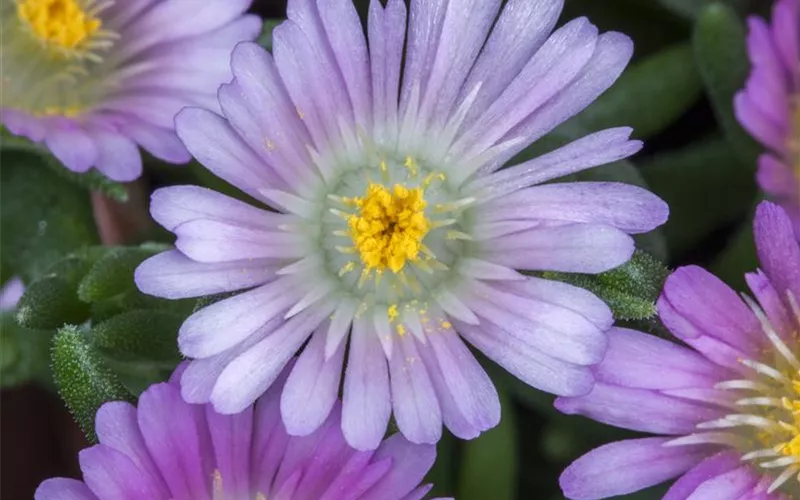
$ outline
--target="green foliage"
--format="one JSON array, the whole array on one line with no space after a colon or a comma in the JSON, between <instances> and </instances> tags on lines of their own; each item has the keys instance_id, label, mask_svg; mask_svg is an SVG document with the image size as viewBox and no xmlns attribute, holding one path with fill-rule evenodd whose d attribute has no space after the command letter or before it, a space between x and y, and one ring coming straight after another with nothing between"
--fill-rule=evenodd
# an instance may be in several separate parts
<instances>
[{"instance_id":1,"label":"green foliage","mask_svg":"<svg viewBox=\"0 0 800 500\"><path fill-rule=\"evenodd\" d=\"M652 189L670 205L670 217L663 229L673 259L696 247L714 231L736 222L744 217L756 194L755 178L743 168L732 168L737 161L736 155L725 140L716 138L705 141L700 141L681 149L659 154L642 163L641 172Z\"/></svg>"},{"instance_id":2,"label":"green foliage","mask_svg":"<svg viewBox=\"0 0 800 500\"><path fill-rule=\"evenodd\" d=\"M10 151L3 149L0 153L0 230L3 236L0 240L0 258L6 267L21 277L26 283L39 276L57 259L69 252L98 242L88 195L83 189L65 180L44 165L41 155L20 151Z\"/></svg>"},{"instance_id":3,"label":"green foliage","mask_svg":"<svg viewBox=\"0 0 800 500\"><path fill-rule=\"evenodd\" d=\"M177 349L176 334L180 326L185 319L185 315L159 310L134 310L122 313L100 323L92 328L91 336L92 344L115 359L122 360L150 360L158 362L164 361L176 364L180 359L180 355Z\"/></svg>"},{"instance_id":4,"label":"green foliage","mask_svg":"<svg viewBox=\"0 0 800 500\"><path fill-rule=\"evenodd\" d=\"M151 244L138 247L121 247L111 249L91 267L81 281L77 291L80 299L87 303L100 301L126 292L134 288L133 278L135 269L143 260L169 248L165 246Z\"/></svg>"},{"instance_id":5,"label":"green foliage","mask_svg":"<svg viewBox=\"0 0 800 500\"><path fill-rule=\"evenodd\" d=\"M693 41L698 68L704 81L716 115L731 147L736 151L740 161L730 167L742 168L751 173L755 171L756 159L760 149L757 144L740 125L734 115L733 100L736 93L744 87L749 71L749 62L746 50L746 38L745 29L741 20L732 8L721 3L714 3L703 9L695 26Z\"/></svg>"},{"instance_id":6,"label":"green foliage","mask_svg":"<svg viewBox=\"0 0 800 500\"><path fill-rule=\"evenodd\" d=\"M67 323L80 324L89 318L90 309L89 304L79 301L73 285L63 278L58 276L48 276L32 283L26 290L18 305L17 318L20 324L30 328L53 329Z\"/></svg>"},{"instance_id":7,"label":"green foliage","mask_svg":"<svg viewBox=\"0 0 800 500\"><path fill-rule=\"evenodd\" d=\"M628 69L610 89L583 112L579 116L578 121L588 130L598 130L621 126L631 126L634 130L634 137L647 138L661 132L686 112L698 99L702 93L702 82L694 64L694 56L691 46L685 42L660 51L642 60Z\"/></svg>"},{"instance_id":8,"label":"green foliage","mask_svg":"<svg viewBox=\"0 0 800 500\"><path fill-rule=\"evenodd\" d=\"M52 354L52 367L55 381L61 396L77 421L89 439L96 442L94 427L95 413L103 403L120 400L134 401L133 395L129 393L114 374L110 371L97 351L93 348L79 328L72 326L60 328L53 341Z\"/></svg>"},{"instance_id":9,"label":"green foliage","mask_svg":"<svg viewBox=\"0 0 800 500\"><path fill-rule=\"evenodd\" d=\"M261 33L256 41L256 42L267 50L272 52L272 33L273 29L283 22L283 19L265 19Z\"/></svg>"},{"instance_id":10,"label":"green foliage","mask_svg":"<svg viewBox=\"0 0 800 500\"><path fill-rule=\"evenodd\" d=\"M655 305L669 271L661 262L644 252L638 250L629 262L615 269L596 275L547 272L542 274L545 278L563 281L589 290L605 301L613 311L616 320L640 320L652 318L657 312Z\"/></svg>"},{"instance_id":11,"label":"green foliage","mask_svg":"<svg viewBox=\"0 0 800 500\"><path fill-rule=\"evenodd\" d=\"M13 313L4 311L0 316L0 369L0 387L12 387L34 380L47 384L50 379L49 369L51 332L24 328L15 321Z\"/></svg>"},{"instance_id":12,"label":"green foliage","mask_svg":"<svg viewBox=\"0 0 800 500\"><path fill-rule=\"evenodd\" d=\"M99 192L117 201L124 202L128 200L128 194L124 185L109 179L98 171L93 169L86 173L79 173L71 171L62 164L45 149L24 138L12 135L3 130L0 146L4 152L18 151L37 155L41 164L51 169L56 175L73 184L89 190Z\"/></svg>"},{"instance_id":13,"label":"green foliage","mask_svg":"<svg viewBox=\"0 0 800 500\"><path fill-rule=\"evenodd\" d=\"M517 462L517 435L514 409L510 399L500 390L502 417L498 426L483 433L476 439L464 442L462 449L462 457L460 469L457 498L464 500L511 500L516 498L516 490L518 469Z\"/></svg>"}]
</instances>

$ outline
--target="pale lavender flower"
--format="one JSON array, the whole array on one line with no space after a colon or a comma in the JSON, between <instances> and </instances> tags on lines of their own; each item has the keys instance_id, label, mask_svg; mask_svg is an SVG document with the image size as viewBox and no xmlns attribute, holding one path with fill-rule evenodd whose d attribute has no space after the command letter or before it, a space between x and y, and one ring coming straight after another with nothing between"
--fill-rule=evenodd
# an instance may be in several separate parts
<instances>
[{"instance_id":1,"label":"pale lavender flower","mask_svg":"<svg viewBox=\"0 0 800 500\"><path fill-rule=\"evenodd\" d=\"M433 487L419 484L436 459L434 446L411 444L398 434L383 441L375 452L357 451L346 444L340 429L340 406L338 402L322 427L307 437L290 437L280 420L280 389L285 375L252 406L234 415L220 415L209 405L192 405L183 401L176 381L154 385L143 392L136 407L124 402L105 403L97 413L95 426L100 443L79 453L83 480L56 478L45 480L34 495L36 500L304 500L419 500Z\"/></svg>"},{"instance_id":2,"label":"pale lavender flower","mask_svg":"<svg viewBox=\"0 0 800 500\"><path fill-rule=\"evenodd\" d=\"M216 92L220 84L230 80L229 56L236 42L255 39L262 27L257 16L243 14L253 0L17 0L3 2L0 8L0 25L3 31L1 50L3 67L0 97L0 122L12 132L43 144L70 170L83 173L93 166L114 180L131 181L141 175L142 163L137 144L155 156L170 163L185 163L191 158L174 133L174 115L185 106L198 105L217 110Z\"/></svg>"},{"instance_id":3,"label":"pale lavender flower","mask_svg":"<svg viewBox=\"0 0 800 500\"><path fill-rule=\"evenodd\" d=\"M24 292L25 288L24 284L19 277L11 277L0 289L0 311L7 311L15 309Z\"/></svg>"},{"instance_id":4,"label":"pale lavender flower","mask_svg":"<svg viewBox=\"0 0 800 500\"><path fill-rule=\"evenodd\" d=\"M745 88L735 96L734 105L737 118L744 128L770 151L759 157L757 179L762 189L782 205L793 221L796 233L800 239L800 0L776 0L773 8L772 25L767 24L761 17L753 16L748 20L749 32L747 43L752 69Z\"/></svg>"},{"instance_id":5,"label":"pale lavender flower","mask_svg":"<svg viewBox=\"0 0 800 500\"><path fill-rule=\"evenodd\" d=\"M740 296L713 275L696 266L682 267L669 277L657 306L663 322L687 347L631 330L616 328L610 332L611 343L605 359L594 369L598 381L591 393L582 397L557 399L556 406L565 413L585 415L601 422L660 436L615 442L595 449L577 460L563 474L560 481L566 497L576 500L600 499L630 493L681 476L665 496L665 500L745 499L750 500L774 500L800 497L800 306L800 250L788 216L780 207L766 201L758 206L754 229L761 269L745 275L754 298Z\"/></svg>"},{"instance_id":6,"label":"pale lavender flower","mask_svg":"<svg viewBox=\"0 0 800 500\"><path fill-rule=\"evenodd\" d=\"M274 56L252 44L239 44L232 57L234 80L219 91L223 116L201 109L186 109L176 118L178 134L189 149L209 170L278 212L269 211L196 186L169 187L153 193L151 212L157 221L177 235L176 250L153 257L137 269L136 282L143 292L172 299L251 289L195 312L179 329L179 346L193 360L181 379L183 396L190 402L210 402L222 413L237 413L267 389L290 358L305 345L282 394L282 415L290 435L306 435L322 424L337 398L345 355L342 426L347 441L360 450L379 445L392 413L401 432L413 443L432 443L440 439L443 423L459 438L473 438L499 423L500 407L495 388L464 340L529 384L560 396L586 394L594 384L589 366L602 360L613 315L602 301L583 289L519 273L515 269L599 273L626 262L635 248L629 234L649 231L666 220L667 205L643 189L618 183L573 183L533 185L631 155L641 147L626 127L594 133L542 157L500 170L519 151L585 107L610 86L631 58L632 42L619 32L602 34L583 17L551 33L563 5L557 0L510 0L501 11L501 0L464 1L413 0L407 32L404 1L371 2L367 40L353 4L342 0L290 0L287 20L273 32Z\"/></svg>"}]
</instances>

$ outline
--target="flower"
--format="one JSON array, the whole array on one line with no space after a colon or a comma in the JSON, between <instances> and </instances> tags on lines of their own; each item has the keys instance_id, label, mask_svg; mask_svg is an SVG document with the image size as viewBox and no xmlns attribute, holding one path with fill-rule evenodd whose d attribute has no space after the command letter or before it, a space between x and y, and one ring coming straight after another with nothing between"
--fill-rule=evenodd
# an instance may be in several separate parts
<instances>
[{"instance_id":1,"label":"flower","mask_svg":"<svg viewBox=\"0 0 800 500\"><path fill-rule=\"evenodd\" d=\"M753 67L745 88L735 96L734 106L737 119L748 132L770 151L759 157L757 179L762 189L777 200L792 218L796 234L800 237L800 2L796 0L777 0L773 6L772 27L759 17L753 16L749 18L748 52Z\"/></svg>"},{"instance_id":2,"label":"flower","mask_svg":"<svg viewBox=\"0 0 800 500\"><path fill-rule=\"evenodd\" d=\"M616 80L631 56L631 40L618 33L602 34L583 17L567 24L548 37L561 11L560 1L511 0L495 22L501 1L454 2L415 0L411 4L405 65L401 67L406 23L406 4L399 0L371 3L368 26L369 51L355 7L350 2L291 0L287 20L273 31L274 57L254 44L239 44L232 56L234 80L219 91L224 117L202 109L185 109L176 119L177 132L192 154L210 170L276 211L268 211L203 188L184 185L154 192L150 211L157 221L177 235L176 249L151 258L138 268L135 279L142 292L175 299L251 289L215 303L191 315L179 330L179 349L193 360L182 378L182 394L189 402L211 402L220 413L237 413L267 389L292 355L306 345L283 390L282 415L290 435L306 435L322 424L337 398L346 350L348 354L343 384L343 433L350 444L361 450L379 445L392 412L401 432L413 443L436 443L445 425L457 436L468 440L499 423L498 393L463 339L529 384L560 395L586 394L594 382L588 366L602 360L613 315L604 303L586 290L518 273L515 269L597 273L623 264L635 248L629 233L647 232L665 221L668 208L659 198L637 187L614 183L569 183L529 186L630 155L641 147L626 128L601 131L533 160L499 170L508 159L590 103Z\"/></svg>"},{"instance_id":3,"label":"flower","mask_svg":"<svg viewBox=\"0 0 800 500\"><path fill-rule=\"evenodd\" d=\"M681 475L664 498L670 500L719 498L766 499L797 498L800 493L800 360L800 251L788 216L776 205L764 201L757 209L754 231L762 270L745 275L755 300L743 294L741 298L712 274L694 266L680 268L669 277L657 307L664 323L687 347L632 330L613 328L607 357L596 368L597 383L591 393L580 398L557 398L556 405L562 412L584 415L607 424L661 435L612 443L589 452L568 467L561 477L561 485L568 499L598 499L636 491Z\"/></svg>"},{"instance_id":4,"label":"flower","mask_svg":"<svg viewBox=\"0 0 800 500\"><path fill-rule=\"evenodd\" d=\"M99 444L79 452L79 459L84 481L57 477L44 481L36 491L35 500L114 500L123 499L178 500L267 499L384 500L421 499L433 485L417 486L436 459L434 446L411 444L398 434L388 438L373 452L356 451L346 444L339 428L340 408L338 404L323 425L313 434L300 438L287 435L279 414L281 380L252 406L235 415L220 415L209 405L192 405L183 401L176 381L153 385L141 394L137 408L126 402L109 402L100 408L95 419Z\"/></svg>"},{"instance_id":5,"label":"flower","mask_svg":"<svg viewBox=\"0 0 800 500\"><path fill-rule=\"evenodd\" d=\"M113 180L130 181L141 175L142 163L137 144L155 156L171 163L185 163L191 158L174 133L174 116L183 106L199 105L218 110L215 98L217 87L230 79L229 56L236 42L253 39L260 33L261 23L257 16L243 14L252 0L208 0L201 2L177 0L16 0L3 2L0 11L2 31L3 76L0 97L0 122L12 132L44 145L70 170L84 172L95 167Z\"/></svg>"},{"instance_id":6,"label":"flower","mask_svg":"<svg viewBox=\"0 0 800 500\"><path fill-rule=\"evenodd\" d=\"M0 311L7 311L14 310L23 294L25 289L25 286L19 277L11 277L0 289Z\"/></svg>"}]
</instances>

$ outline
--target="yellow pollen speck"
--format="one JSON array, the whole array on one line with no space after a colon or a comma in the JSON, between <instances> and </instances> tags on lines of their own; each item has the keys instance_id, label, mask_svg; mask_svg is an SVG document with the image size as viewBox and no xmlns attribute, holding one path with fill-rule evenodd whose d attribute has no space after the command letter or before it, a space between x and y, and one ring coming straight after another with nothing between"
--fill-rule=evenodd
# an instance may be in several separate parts
<instances>
[{"instance_id":1,"label":"yellow pollen speck","mask_svg":"<svg viewBox=\"0 0 800 500\"><path fill-rule=\"evenodd\" d=\"M396 330L399 336L403 337L406 333L406 330L403 324L399 324L396 326Z\"/></svg>"},{"instance_id":2,"label":"yellow pollen speck","mask_svg":"<svg viewBox=\"0 0 800 500\"><path fill-rule=\"evenodd\" d=\"M390 322L393 322L398 316L398 306L395 304L389 306L387 313Z\"/></svg>"},{"instance_id":3,"label":"yellow pollen speck","mask_svg":"<svg viewBox=\"0 0 800 500\"><path fill-rule=\"evenodd\" d=\"M409 156L405 158L404 166L409 170L410 176L414 177L418 174L418 170L417 165L414 159L410 156Z\"/></svg>"},{"instance_id":4,"label":"yellow pollen speck","mask_svg":"<svg viewBox=\"0 0 800 500\"><path fill-rule=\"evenodd\" d=\"M424 211L426 204L421 187L410 189L396 183L391 190L381 184L369 183L364 198L354 198L354 203L359 213L348 216L347 221L351 237L364 265L366 270L382 271L387 268L398 274L408 261L416 260L422 248L422 241L431 227L430 221L425 217Z\"/></svg>"},{"instance_id":5,"label":"yellow pollen speck","mask_svg":"<svg viewBox=\"0 0 800 500\"><path fill-rule=\"evenodd\" d=\"M451 328L452 324L448 321L442 321L441 326L446 329L447 329Z\"/></svg>"},{"instance_id":6,"label":"yellow pollen speck","mask_svg":"<svg viewBox=\"0 0 800 500\"><path fill-rule=\"evenodd\" d=\"M52 44L68 49L76 49L101 28L101 21L85 12L76 0L22 0L17 5L17 12L20 19L29 25L34 34L44 42Z\"/></svg>"}]
</instances>

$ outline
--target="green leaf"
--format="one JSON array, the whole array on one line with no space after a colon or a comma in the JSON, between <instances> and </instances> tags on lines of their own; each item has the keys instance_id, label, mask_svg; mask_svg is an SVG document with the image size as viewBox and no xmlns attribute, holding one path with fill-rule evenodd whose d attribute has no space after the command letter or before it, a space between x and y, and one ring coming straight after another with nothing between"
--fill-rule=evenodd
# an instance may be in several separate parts
<instances>
[{"instance_id":1,"label":"green leaf","mask_svg":"<svg viewBox=\"0 0 800 500\"><path fill-rule=\"evenodd\" d=\"M733 9L723 3L714 3L704 8L696 23L693 40L698 69L704 81L717 118L723 129L730 145L739 156L739 161L732 163L731 167L743 168L752 174L755 170L756 160L761 148L747 133L736 120L733 107L733 100L736 93L744 87L750 66L746 48L746 36L743 24Z\"/></svg>"},{"instance_id":2,"label":"green leaf","mask_svg":"<svg viewBox=\"0 0 800 500\"><path fill-rule=\"evenodd\" d=\"M128 198L127 190L123 184L110 180L98 171L94 169L86 173L78 173L70 170L50 154L48 150L24 138L11 135L3 135L1 145L4 151L15 151L35 154L39 156L42 164L52 169L55 174L71 183L93 191L98 191L115 200L125 202Z\"/></svg>"},{"instance_id":3,"label":"green leaf","mask_svg":"<svg viewBox=\"0 0 800 500\"><path fill-rule=\"evenodd\" d=\"M670 255L675 258L693 249L716 230L739 221L745 216L755 197L757 190L754 177L744 169L730 167L737 161L736 154L723 139L716 138L710 140L697 142L685 148L662 153L642 163L640 169L648 184L670 207L670 217L663 229L669 248Z\"/></svg>"},{"instance_id":4,"label":"green leaf","mask_svg":"<svg viewBox=\"0 0 800 500\"><path fill-rule=\"evenodd\" d=\"M0 230L3 236L0 240L0 255L5 265L29 284L40 275L58 258L80 247L98 243L89 197L84 190L66 181L43 165L40 155L18 151L10 152L3 149L0 153Z\"/></svg>"},{"instance_id":5,"label":"green leaf","mask_svg":"<svg viewBox=\"0 0 800 500\"><path fill-rule=\"evenodd\" d=\"M36 381L47 384L50 379L49 367L50 359L49 353L52 331L33 330L22 327L15 321L13 312L2 312L0 316L0 376L0 387L14 387L32 381Z\"/></svg>"},{"instance_id":6,"label":"green leaf","mask_svg":"<svg viewBox=\"0 0 800 500\"><path fill-rule=\"evenodd\" d=\"M511 500L516 497L517 475L518 471L517 456L517 436L515 415L513 405L510 400L503 392L499 392L502 409L502 418L498 426L483 433L476 439L464 442L462 448L462 459L459 477L458 499L462 500Z\"/></svg>"},{"instance_id":7,"label":"green leaf","mask_svg":"<svg viewBox=\"0 0 800 500\"><path fill-rule=\"evenodd\" d=\"M78 289L78 295L84 302L96 302L110 298L135 288L135 284L133 279L135 269L145 259L169 248L163 245L151 244L138 247L120 247L109 250L107 254L95 263L82 280Z\"/></svg>"},{"instance_id":8,"label":"green leaf","mask_svg":"<svg viewBox=\"0 0 800 500\"><path fill-rule=\"evenodd\" d=\"M177 348L177 333L186 316L169 312L156 310L133 310L115 316L94 326L91 333L91 343L105 354L120 360L147 360L172 362L176 363L181 358Z\"/></svg>"},{"instance_id":9,"label":"green leaf","mask_svg":"<svg viewBox=\"0 0 800 500\"><path fill-rule=\"evenodd\" d=\"M17 318L20 323L29 328L55 329L67 323L77 324L82 323L90 317L89 305L80 301L76 290L80 282L96 260L106 252L105 247L87 247L54 262L47 270L46 274L28 285L17 307Z\"/></svg>"},{"instance_id":10,"label":"green leaf","mask_svg":"<svg viewBox=\"0 0 800 500\"><path fill-rule=\"evenodd\" d=\"M726 243L724 250L716 257L709 267L709 271L724 281L734 289L742 291L748 290L745 279L745 273L753 271L759 266L753 231L753 215L739 226Z\"/></svg>"},{"instance_id":11,"label":"green leaf","mask_svg":"<svg viewBox=\"0 0 800 500\"><path fill-rule=\"evenodd\" d=\"M267 50L272 52L272 32L274 29L276 27L284 21L283 19L265 19L261 33L256 41L256 42Z\"/></svg>"},{"instance_id":12,"label":"green leaf","mask_svg":"<svg viewBox=\"0 0 800 500\"><path fill-rule=\"evenodd\" d=\"M681 44L670 47L650 56L627 69L613 86L584 111L574 118L587 130L597 130L628 125L634 129L634 137L645 138L653 136L665 129L685 113L698 99L702 93L702 82L695 66L692 48L689 44Z\"/></svg>"},{"instance_id":13,"label":"green leaf","mask_svg":"<svg viewBox=\"0 0 800 500\"><path fill-rule=\"evenodd\" d=\"M566 282L589 290L606 302L613 311L616 320L641 320L653 317L657 312L655 304L669 271L661 262L642 251L637 251L629 262L615 269L596 275L549 272L542 273L545 278Z\"/></svg>"},{"instance_id":14,"label":"green leaf","mask_svg":"<svg viewBox=\"0 0 800 500\"><path fill-rule=\"evenodd\" d=\"M75 326L65 326L59 330L54 339L52 350L52 365L55 381L62 398L90 441L97 442L94 427L94 421L97 410L106 402L122 400L133 401L133 397L124 387L116 376L109 370L96 350L89 344L81 331Z\"/></svg>"},{"instance_id":15,"label":"green leaf","mask_svg":"<svg viewBox=\"0 0 800 500\"><path fill-rule=\"evenodd\" d=\"M436 456L436 460L422 482L432 484L433 488L425 498L435 498L452 496L455 486L455 480L457 472L459 443L455 437L445 429L440 440L436 444L437 451Z\"/></svg>"},{"instance_id":16,"label":"green leaf","mask_svg":"<svg viewBox=\"0 0 800 500\"><path fill-rule=\"evenodd\" d=\"M36 281L27 287L19 302L17 312L17 319L21 325L36 329L55 329L67 323L80 324L88 319L90 311L89 305L80 301L73 285L62 277L54 276L49 276Z\"/></svg>"}]
</instances>

